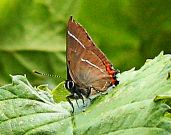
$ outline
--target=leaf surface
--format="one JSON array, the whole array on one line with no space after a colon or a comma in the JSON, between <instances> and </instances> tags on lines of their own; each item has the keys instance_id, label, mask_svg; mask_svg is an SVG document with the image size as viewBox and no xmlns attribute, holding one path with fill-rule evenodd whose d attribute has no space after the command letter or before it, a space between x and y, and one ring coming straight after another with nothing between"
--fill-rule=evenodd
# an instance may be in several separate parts
<instances>
[{"instance_id":1,"label":"leaf surface","mask_svg":"<svg viewBox=\"0 0 171 135\"><path fill-rule=\"evenodd\" d=\"M50 134L48 135L59 134L90 135L94 134L99 135L103 134L116 135L132 135L136 134L147 135L167 135L171 134L171 86L171 78L168 77L171 70L171 55L163 55L162 53L153 60L148 60L140 70L135 71L134 69L124 72L118 76L120 83L117 87L109 91L107 95L98 96L93 99L90 105L85 108L81 107L83 102L79 101L80 108L76 107L75 101L73 101L76 111L74 115L70 114L71 106L66 102L55 103L51 94L46 91L37 90L30 85L25 76L12 76L12 84L7 85L0 88L0 133L5 135L16 134ZM87 105L90 100L86 100Z\"/></svg>"}]
</instances>

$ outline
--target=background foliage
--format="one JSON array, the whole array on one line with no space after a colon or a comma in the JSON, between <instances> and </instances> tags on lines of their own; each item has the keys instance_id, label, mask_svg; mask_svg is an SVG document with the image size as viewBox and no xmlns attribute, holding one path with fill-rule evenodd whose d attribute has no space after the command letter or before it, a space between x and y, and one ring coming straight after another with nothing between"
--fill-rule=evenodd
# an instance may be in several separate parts
<instances>
[{"instance_id":1,"label":"background foliage","mask_svg":"<svg viewBox=\"0 0 171 135\"><path fill-rule=\"evenodd\" d=\"M116 67L122 71L127 70L133 67L138 68L143 65L145 59L153 57L163 50L167 53L171 53L171 1L167 0L166 1L156 0L107 0L109 1L101 0L102 1L94 0L24 0L26 1L18 0L0 0L0 72L0 85L10 82L9 74L27 74L27 78L31 81L32 84L38 84L47 83L53 86L60 82L60 79L46 78L34 75L32 72L33 68L46 73L57 74L64 77L66 76L65 63L65 36L66 24L70 15L73 15L75 19L85 27L95 42L102 50Z\"/></svg>"}]
</instances>

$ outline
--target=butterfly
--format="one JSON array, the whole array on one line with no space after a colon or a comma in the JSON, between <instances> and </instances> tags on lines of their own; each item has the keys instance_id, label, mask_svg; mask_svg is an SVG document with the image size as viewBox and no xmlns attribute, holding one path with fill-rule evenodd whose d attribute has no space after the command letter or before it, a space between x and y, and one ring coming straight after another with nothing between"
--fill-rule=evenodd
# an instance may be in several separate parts
<instances>
[{"instance_id":1,"label":"butterfly","mask_svg":"<svg viewBox=\"0 0 171 135\"><path fill-rule=\"evenodd\" d=\"M66 55L67 75L67 79L65 82L65 86L67 90L71 93L70 95L66 97L72 108L72 112L74 112L74 107L72 101L71 103L71 99L76 99L76 102L78 99L82 99L84 104L84 97L87 98L100 92L105 92L109 87L113 86L117 86L119 83L116 76L119 70L115 70L110 62L105 55L100 49L96 47L95 43L93 42L91 38L83 27L73 19L72 15L68 22L66 36Z\"/></svg>"}]
</instances>

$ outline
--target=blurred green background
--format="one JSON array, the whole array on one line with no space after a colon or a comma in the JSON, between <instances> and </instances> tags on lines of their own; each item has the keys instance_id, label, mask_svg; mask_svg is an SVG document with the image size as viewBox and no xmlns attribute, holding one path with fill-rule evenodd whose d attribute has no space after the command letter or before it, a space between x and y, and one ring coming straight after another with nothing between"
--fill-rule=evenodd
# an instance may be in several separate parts
<instances>
[{"instance_id":1,"label":"blurred green background","mask_svg":"<svg viewBox=\"0 0 171 135\"><path fill-rule=\"evenodd\" d=\"M26 74L30 82L35 85L47 83L52 87L56 85L63 80L59 79L38 76L32 73L33 68L44 73L56 74L66 78L65 53L65 38L66 24L71 14L74 18L78 22L83 25L97 45L104 52L114 65L114 67L118 69L122 72L131 68L136 67L136 69L140 68L144 63L147 58L152 58L157 55L163 50L166 53L171 53L171 0L166 0L164 1L158 0L80 0L6 0L1 0L0 3L0 85L10 83L10 79L9 74Z\"/></svg>"}]
</instances>

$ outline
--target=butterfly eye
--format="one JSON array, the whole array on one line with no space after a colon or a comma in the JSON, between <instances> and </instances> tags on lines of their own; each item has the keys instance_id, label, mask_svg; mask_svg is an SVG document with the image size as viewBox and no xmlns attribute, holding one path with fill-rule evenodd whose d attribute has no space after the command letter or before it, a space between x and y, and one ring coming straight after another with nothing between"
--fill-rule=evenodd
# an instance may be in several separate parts
<instances>
[{"instance_id":1,"label":"butterfly eye","mask_svg":"<svg viewBox=\"0 0 171 135\"><path fill-rule=\"evenodd\" d=\"M75 85L75 83L73 81L69 80L66 82L66 88L69 89L73 89Z\"/></svg>"}]
</instances>

